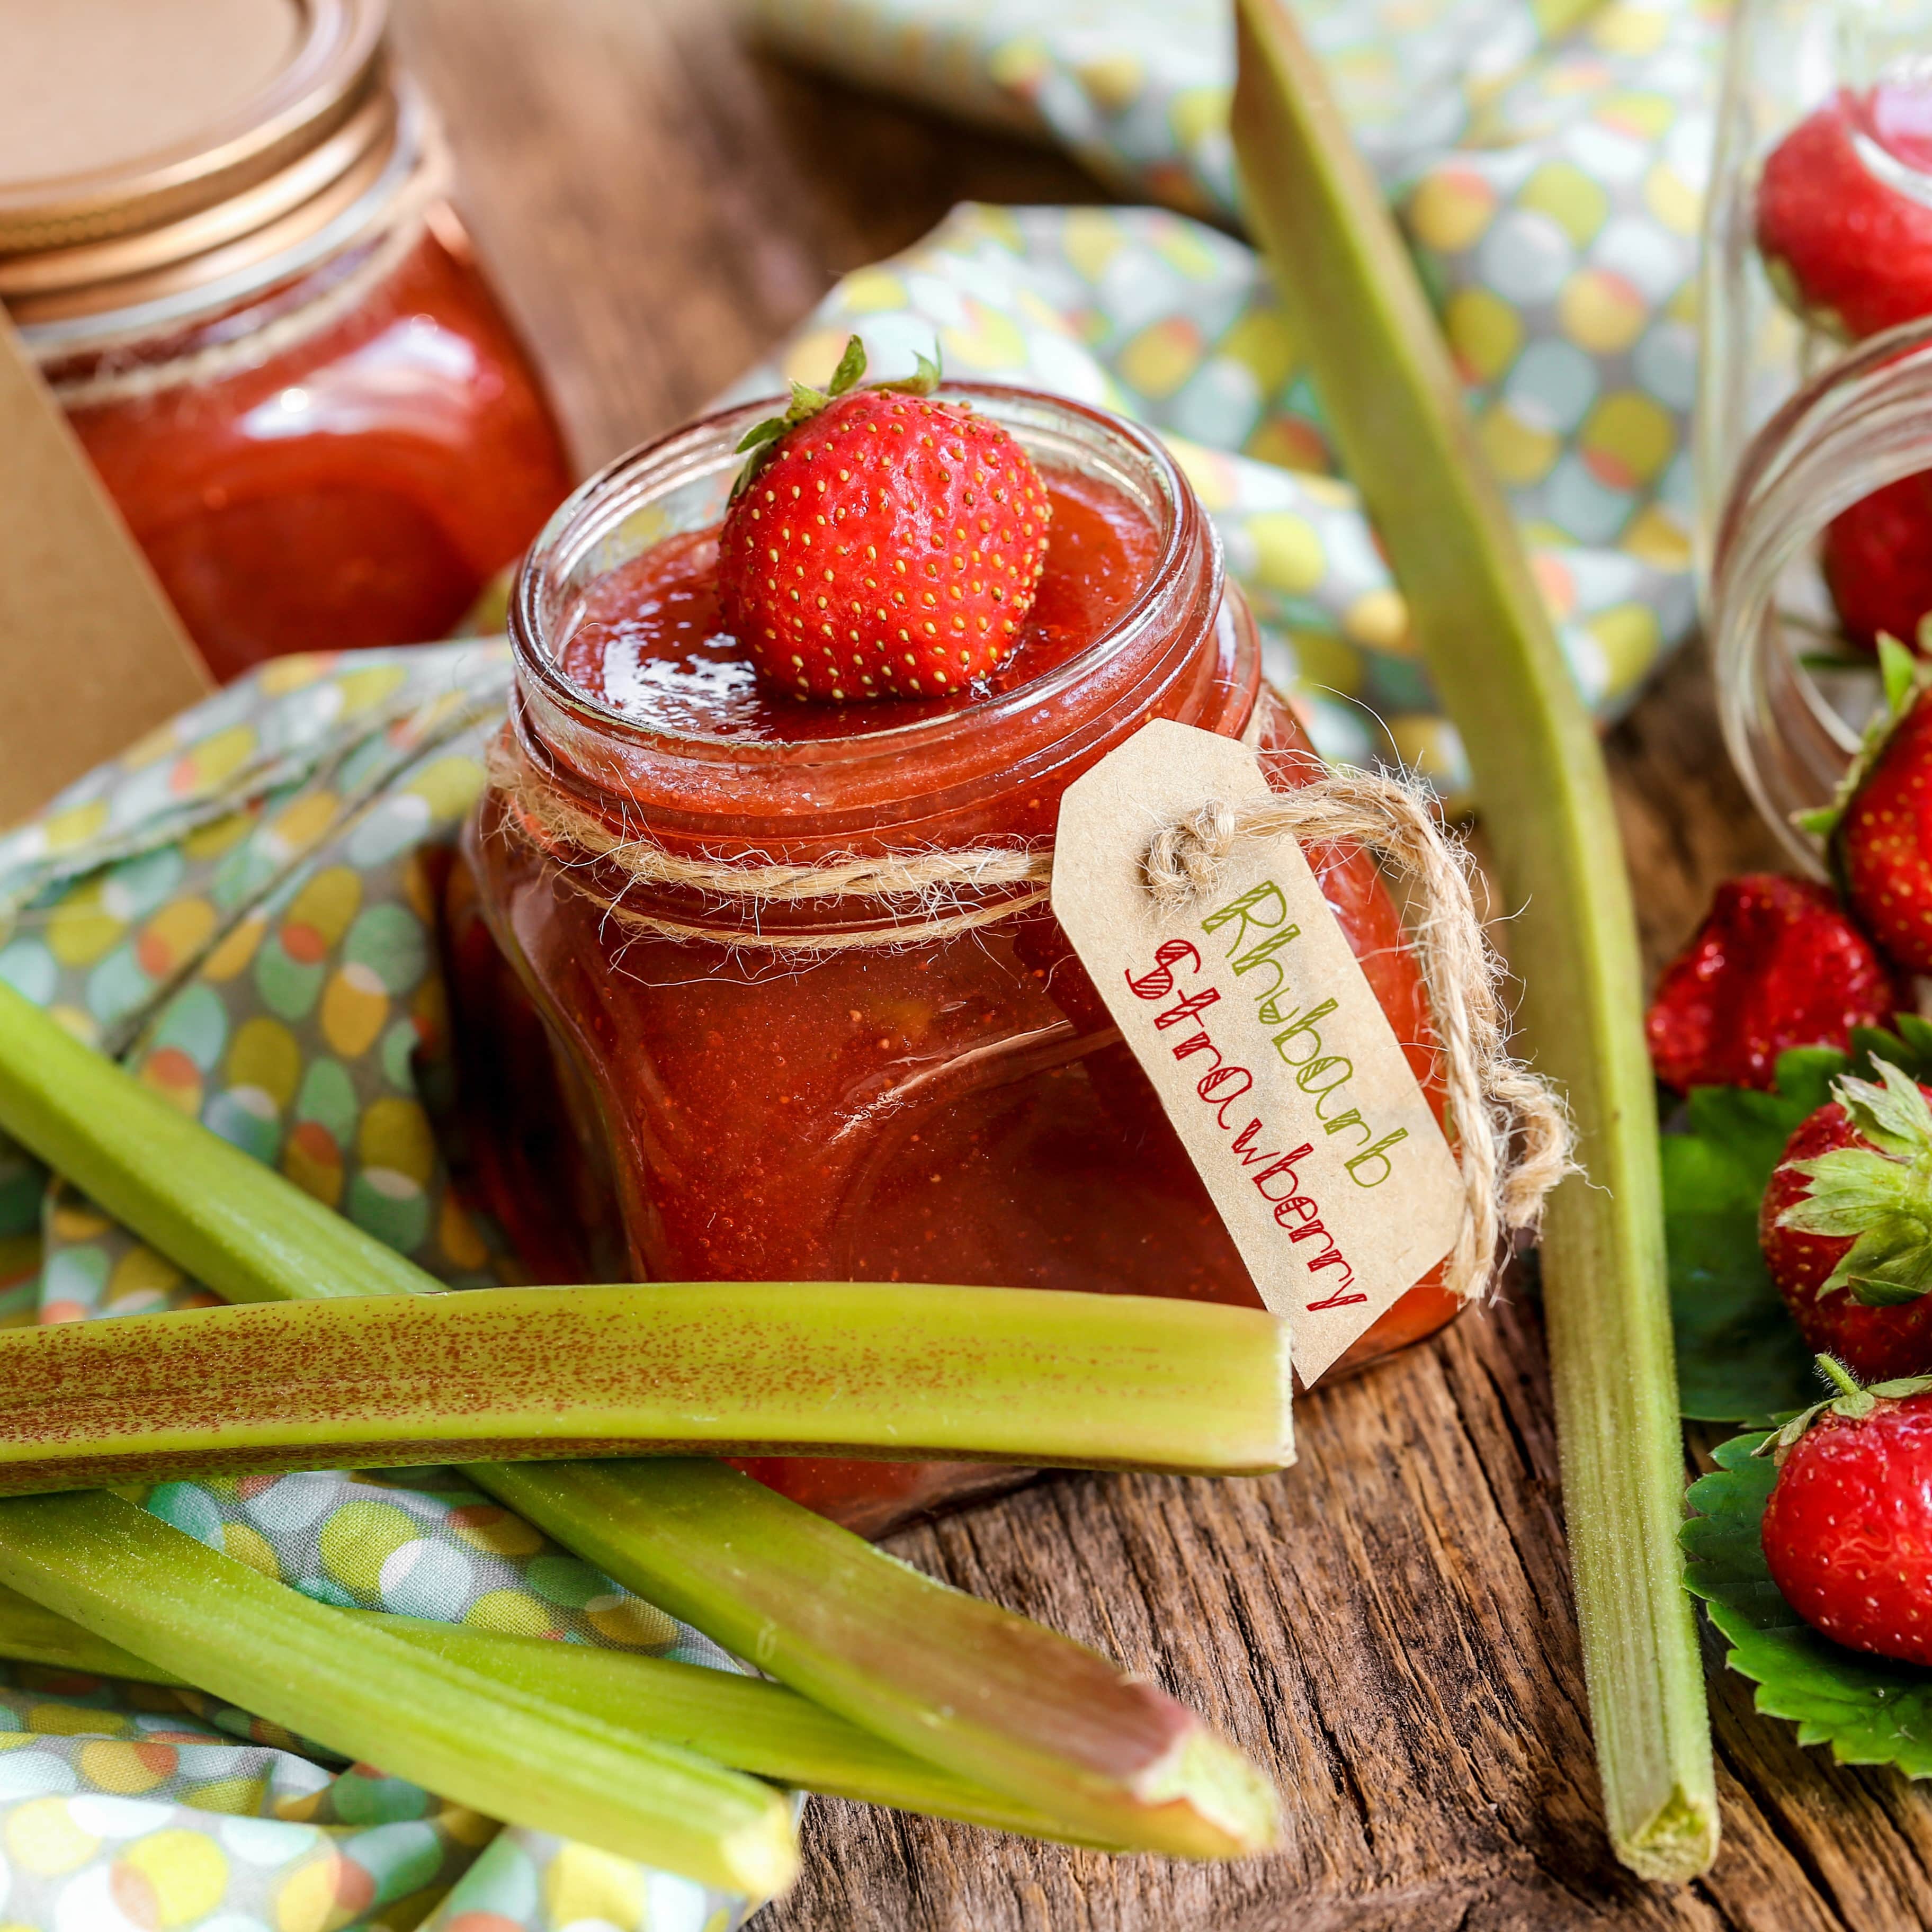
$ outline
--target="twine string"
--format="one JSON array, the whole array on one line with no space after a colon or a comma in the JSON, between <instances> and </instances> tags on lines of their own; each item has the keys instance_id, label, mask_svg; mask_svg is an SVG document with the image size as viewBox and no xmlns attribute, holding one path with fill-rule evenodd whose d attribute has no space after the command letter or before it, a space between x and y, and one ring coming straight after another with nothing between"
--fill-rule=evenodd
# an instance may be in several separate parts
<instances>
[{"instance_id":1,"label":"twine string","mask_svg":"<svg viewBox=\"0 0 1932 1932\"><path fill-rule=\"evenodd\" d=\"M1439 1046L1465 1198L1465 1213L1444 1279L1465 1300L1479 1294L1490 1278L1500 1239L1537 1226L1546 1195L1573 1168L1570 1121L1560 1100L1542 1080L1509 1054L1501 988L1506 969L1486 937L1472 891L1473 861L1466 844L1441 826L1428 791L1417 782L1339 767L1300 790L1235 807L1213 801L1155 835L1147 850L1143 871L1149 894L1162 909L1176 912L1211 894L1232 856L1243 844L1289 836L1299 841L1351 842L1372 853L1385 872L1410 890L1420 909L1409 932Z\"/></svg>"},{"instance_id":2,"label":"twine string","mask_svg":"<svg viewBox=\"0 0 1932 1932\"><path fill-rule=\"evenodd\" d=\"M1158 908L1177 913L1211 894L1240 847L1288 836L1301 842L1352 844L1367 850L1412 898L1410 936L1438 1040L1464 1197L1464 1214L1444 1278L1450 1291L1468 1300L1484 1292L1502 1240L1537 1226L1546 1196L1572 1168L1570 1128L1563 1104L1544 1082L1508 1053L1503 964L1485 936L1472 884L1473 861L1465 844L1439 824L1431 795L1418 782L1338 767L1294 790L1238 806L1211 801L1152 836L1142 861L1144 885ZM506 737L492 752L491 776L517 819L562 862L565 877L621 927L638 933L773 955L817 955L932 945L1045 905L1049 898L1052 848L1015 844L837 855L809 864L778 861L754 851L735 863L673 852L641 831L618 832L569 800ZM640 886L678 888L704 896L732 922L727 929L651 913L599 892L589 873L599 862ZM818 930L760 929L762 907L868 902L888 914L886 924Z\"/></svg>"}]
</instances>

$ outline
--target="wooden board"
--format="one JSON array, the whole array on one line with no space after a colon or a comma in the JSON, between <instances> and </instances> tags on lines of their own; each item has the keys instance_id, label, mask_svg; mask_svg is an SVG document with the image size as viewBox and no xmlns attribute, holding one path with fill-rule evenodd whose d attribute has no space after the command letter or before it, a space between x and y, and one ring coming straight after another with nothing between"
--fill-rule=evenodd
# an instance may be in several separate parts
<instances>
[{"instance_id":1,"label":"wooden board","mask_svg":"<svg viewBox=\"0 0 1932 1932\"><path fill-rule=\"evenodd\" d=\"M1101 1646L1199 1706L1273 1767L1288 1802L1289 1841L1275 1858L1220 1869L1102 1858L825 1802L811 1805L803 1882L758 1922L760 1932L1563 1932L1569 1927L1726 1928L1768 1932L1932 1928L1932 1801L1892 1772L1840 1769L1749 1708L1748 1687L1713 1663L1725 1848L1709 1878L1676 1890L1641 1887L1610 1862L1600 1836L1564 1550L1546 1376L1532 1288L1518 1280L1499 1306L1466 1318L1443 1339L1305 1405L1299 1467L1264 1481L1064 1478L894 1540L909 1560ZM1101 188L1058 155L945 124L748 55L709 0L398 0L405 46L452 125L467 217L551 376L586 466L676 422L771 346L844 270L905 246L961 199L1043 202L1104 199ZM1613 765L1648 956L1654 967L1684 938L1719 876L1776 859L1722 757L1702 666L1694 654L1673 665L1612 740Z\"/></svg>"}]
</instances>

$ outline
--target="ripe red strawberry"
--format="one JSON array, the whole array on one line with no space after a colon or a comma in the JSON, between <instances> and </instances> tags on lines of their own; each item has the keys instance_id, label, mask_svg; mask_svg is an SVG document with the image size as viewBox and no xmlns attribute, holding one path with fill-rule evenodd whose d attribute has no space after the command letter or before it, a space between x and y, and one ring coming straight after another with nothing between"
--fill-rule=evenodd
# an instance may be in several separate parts
<instances>
[{"instance_id":1,"label":"ripe red strawberry","mask_svg":"<svg viewBox=\"0 0 1932 1932\"><path fill-rule=\"evenodd\" d=\"M1894 975L1824 886L1778 874L1748 874L1720 884L1705 920L1683 952L1664 970L1646 1019L1646 1032L1658 1078L1678 1092L1702 1084L1772 1089L1778 1055L1792 1047L1822 1045L1848 1048L1852 1027L1883 1025L1900 1001Z\"/></svg>"},{"instance_id":2,"label":"ripe red strawberry","mask_svg":"<svg viewBox=\"0 0 1932 1932\"><path fill-rule=\"evenodd\" d=\"M1855 1649L1919 1664L1932 1664L1932 1379L1920 1377L1860 1388L1826 1358L1820 1363L1846 1393L1805 1413L1765 1446L1779 1455L1780 1470L1762 1520L1762 1544L1772 1578L1793 1610L1826 1636Z\"/></svg>"},{"instance_id":3,"label":"ripe red strawberry","mask_svg":"<svg viewBox=\"0 0 1932 1932\"><path fill-rule=\"evenodd\" d=\"M1924 674L1890 637L1880 638L1880 654L1886 680L1887 716L1868 736L1866 747L1847 778L1843 802L1819 822L1830 831L1834 862L1852 909L1892 960L1909 973L1932 973L1932 710Z\"/></svg>"},{"instance_id":4,"label":"ripe red strawberry","mask_svg":"<svg viewBox=\"0 0 1932 1932\"><path fill-rule=\"evenodd\" d=\"M908 383L855 388L866 363L860 338L852 337L834 379L823 392L794 384L791 408L749 431L740 447L759 451L734 493L718 538L718 582L724 618L764 677L802 698L832 700L950 695L987 675L1012 652L1043 567L1052 508L1036 468L1011 434L962 404L930 399L939 371L922 359L920 376Z\"/></svg>"},{"instance_id":5,"label":"ripe red strawberry","mask_svg":"<svg viewBox=\"0 0 1932 1932\"><path fill-rule=\"evenodd\" d=\"M1768 275L1789 305L1821 329L1855 340L1932 311L1932 208L1880 178L1859 153L1858 139L1882 145L1904 166L1918 160L1913 124L1927 112L1928 82L1886 84L1863 99L1844 92L1790 131L1767 158L1756 195L1756 236Z\"/></svg>"},{"instance_id":6,"label":"ripe red strawberry","mask_svg":"<svg viewBox=\"0 0 1932 1932\"><path fill-rule=\"evenodd\" d=\"M1932 1370L1932 1113L1925 1090L1895 1067L1877 1060L1883 1086L1847 1076L1834 1084L1837 1100L1812 1113L1790 1137L1761 1202L1758 1234L1767 1267L1810 1347L1834 1355L1862 1378L1884 1378Z\"/></svg>"},{"instance_id":7,"label":"ripe red strawberry","mask_svg":"<svg viewBox=\"0 0 1932 1932\"><path fill-rule=\"evenodd\" d=\"M1822 573L1848 640L1860 649L1875 652L1881 633L1903 639L1917 639L1922 620L1932 613L1932 471L1903 478L1858 501L1833 520L1825 531L1820 557Z\"/></svg>"}]
</instances>

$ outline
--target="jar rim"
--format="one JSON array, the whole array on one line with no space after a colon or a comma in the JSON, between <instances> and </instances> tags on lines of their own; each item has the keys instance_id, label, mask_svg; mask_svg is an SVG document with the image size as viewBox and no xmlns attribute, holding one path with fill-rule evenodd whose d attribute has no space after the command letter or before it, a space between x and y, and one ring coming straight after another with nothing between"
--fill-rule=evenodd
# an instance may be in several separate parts
<instances>
[{"instance_id":1,"label":"jar rim","mask_svg":"<svg viewBox=\"0 0 1932 1932\"><path fill-rule=\"evenodd\" d=\"M298 28L288 55L266 81L196 132L143 155L58 176L0 183L0 297L12 302L88 301L93 290L166 270L190 274L196 259L218 250L226 258L249 238L262 234L264 249L307 207L326 219L335 183L370 174L396 143L397 116L386 46L387 0L298 0Z\"/></svg>"},{"instance_id":2,"label":"jar rim","mask_svg":"<svg viewBox=\"0 0 1932 1932\"><path fill-rule=\"evenodd\" d=\"M586 480L554 512L518 565L509 600L508 628L520 681L535 688L546 706L627 748L744 766L842 767L919 754L989 728L1063 695L1146 635L1160 620L1190 557L1206 548L1209 608L1219 602L1223 568L1218 536L1172 455L1151 432L1123 417L1061 396L1006 384L946 382L934 398L1060 418L1118 446L1117 465L1136 463L1156 486L1166 515L1160 548L1132 602L1089 643L1036 678L886 729L808 739L749 740L710 734L665 730L619 712L568 679L554 659L556 613L544 608L546 570L555 560L570 568L647 506L644 479L658 471L666 487L710 467L736 464L735 446L744 428L784 406L785 398L764 398L713 412L622 455Z\"/></svg>"},{"instance_id":3,"label":"jar rim","mask_svg":"<svg viewBox=\"0 0 1932 1932\"><path fill-rule=\"evenodd\" d=\"M322 188L284 214L264 203L236 212L241 232L196 254L158 256L154 265L126 274L35 292L9 286L5 261L0 260L0 291L24 344L43 368L112 351L144 353L152 346L268 301L404 229L455 221L443 201L452 171L446 141L433 109L406 76L398 74L357 116L379 116L385 130L380 144L360 152L346 172L334 169L334 151L316 156ZM267 186L280 197L280 178Z\"/></svg>"}]
</instances>

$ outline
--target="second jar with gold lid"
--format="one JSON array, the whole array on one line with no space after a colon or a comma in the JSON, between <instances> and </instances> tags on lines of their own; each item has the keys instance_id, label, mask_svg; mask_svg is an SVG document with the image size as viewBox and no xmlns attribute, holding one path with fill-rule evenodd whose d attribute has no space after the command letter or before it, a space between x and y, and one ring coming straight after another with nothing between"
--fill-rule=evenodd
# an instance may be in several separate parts
<instances>
[{"instance_id":1,"label":"second jar with gold lid","mask_svg":"<svg viewBox=\"0 0 1932 1932\"><path fill-rule=\"evenodd\" d=\"M0 82L0 298L211 668L224 679L281 652L415 641L445 634L492 574L514 559L569 486L564 447L540 382L447 202L448 163L434 116L388 51L383 0L80 0L9 13Z\"/></svg>"}]
</instances>

